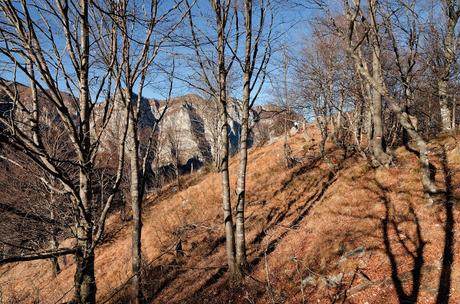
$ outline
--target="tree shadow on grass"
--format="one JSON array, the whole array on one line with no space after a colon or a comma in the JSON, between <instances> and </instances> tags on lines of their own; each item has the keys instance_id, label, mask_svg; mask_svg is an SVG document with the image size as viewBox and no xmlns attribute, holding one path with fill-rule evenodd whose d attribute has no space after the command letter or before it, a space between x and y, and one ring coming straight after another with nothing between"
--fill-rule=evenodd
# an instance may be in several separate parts
<instances>
[{"instance_id":1,"label":"tree shadow on grass","mask_svg":"<svg viewBox=\"0 0 460 304\"><path fill-rule=\"evenodd\" d=\"M453 210L454 199L452 191L452 181L451 172L448 166L448 161L445 147L443 146L441 156L441 163L444 176L445 188L445 199L443 206L445 215L444 232L444 246L442 259L441 272L439 280L438 291L436 302L438 304L448 303L451 285L451 279L452 267L454 256L453 248L454 242L454 234L455 224Z\"/></svg>"},{"instance_id":2,"label":"tree shadow on grass","mask_svg":"<svg viewBox=\"0 0 460 304\"><path fill-rule=\"evenodd\" d=\"M400 303L416 303L418 299L424 262L423 255L426 242L423 240L422 233L419 221L412 205L410 206L409 210L416 228L416 233L415 240L409 240L416 249L411 251L404 240L400 236L398 225L391 213L391 204L386 193L389 190L379 185L382 192L381 198L384 203L386 211L385 217L382 221L382 227L385 249L387 255L390 262L392 272L391 277ZM453 210L455 199L452 192L452 174L449 168L446 149L443 147L440 155L442 170L444 176L445 190L443 194L441 206L444 212L444 245L441 263L441 269L436 300L436 304L444 304L449 302L451 285L452 268L454 257L455 223ZM411 258L413 262L412 277L412 287L410 292L406 292L403 286L408 278L402 278L398 270L398 263L390 242L389 233L390 229L394 229L398 237L398 241L403 247L405 251Z\"/></svg>"},{"instance_id":3,"label":"tree shadow on grass","mask_svg":"<svg viewBox=\"0 0 460 304\"><path fill-rule=\"evenodd\" d=\"M415 226L415 235L412 239L409 235L407 239L403 239L400 227L401 222L395 219L394 211L387 193L387 189L378 184L382 192L381 199L385 207L385 216L381 221L381 225L382 229L385 252L389 260L391 268L391 278L400 304L413 303L417 303L421 285L423 264L425 263L423 255L425 246L428 243L423 239L421 227L419 219L411 203L410 205L408 217ZM397 236L397 242L404 250L404 252L412 259L411 279L406 277L401 275L398 265L398 260L389 235L392 228ZM404 283L406 283L411 280L411 287L408 293L404 288Z\"/></svg>"}]
</instances>

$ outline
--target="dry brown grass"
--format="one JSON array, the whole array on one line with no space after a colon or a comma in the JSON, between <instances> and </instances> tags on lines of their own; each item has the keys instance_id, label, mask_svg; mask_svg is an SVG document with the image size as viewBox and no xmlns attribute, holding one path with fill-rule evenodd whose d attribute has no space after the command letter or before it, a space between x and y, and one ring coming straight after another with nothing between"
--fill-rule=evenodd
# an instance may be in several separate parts
<instances>
[{"instance_id":1,"label":"dry brown grass","mask_svg":"<svg viewBox=\"0 0 460 304\"><path fill-rule=\"evenodd\" d=\"M283 164L282 140L250 151L246 216L249 269L250 275L243 286L228 286L225 275L225 257L220 198L220 178L217 172L187 177L188 188L180 191L169 188L160 194L149 196L144 216L143 245L145 260L146 294L153 303L302 303L302 297L310 303L342 303L347 289L346 303L400 303L405 294L409 296L415 285L418 303L434 303L439 289L438 282L442 267L444 241L449 232L445 230L448 215L442 196L438 205L427 206L422 194L417 159L414 154L402 148L395 151L396 164L389 169L373 170L357 155L340 162L341 153L329 145L330 158L338 160L339 168L337 172L331 172L328 166L318 158L317 141L307 144L299 134L289 140L293 150L302 163L288 171ZM70 257L58 279L52 279L50 262L28 262L0 268L0 284L4 298L21 296L20 302L31 302L38 296L43 303L54 303L71 287L74 268ZM119 222L116 215L110 219L110 229L117 230L122 228L112 239L97 250L96 269L99 303L128 281L130 270L130 226ZM460 195L460 152L456 137L445 137L431 144L431 157L436 170L436 183L443 189L446 180L441 156L445 148L451 174L452 198L456 202ZM460 294L456 287L460 283L459 248L454 238L450 303L460 303ZM180 238L186 256L177 258L172 249ZM121 303L126 301L127 289L123 289L110 301ZM459 209L454 205L451 216L454 232L459 216ZM231 162L232 183L234 186L238 159L234 157ZM328 286L326 280L340 275L344 278L334 286ZM303 285L303 296L300 282L308 277L317 283ZM359 255L343 258L355 250L365 248ZM417 281L417 268L421 275ZM401 290L396 289L400 280ZM63 299L69 299L70 293Z\"/></svg>"}]
</instances>

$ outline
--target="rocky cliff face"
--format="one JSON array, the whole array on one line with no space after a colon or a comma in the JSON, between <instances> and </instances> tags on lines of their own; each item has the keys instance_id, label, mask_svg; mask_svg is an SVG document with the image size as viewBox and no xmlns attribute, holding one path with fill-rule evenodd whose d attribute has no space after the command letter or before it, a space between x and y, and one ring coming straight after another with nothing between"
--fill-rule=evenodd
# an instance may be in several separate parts
<instances>
[{"instance_id":1,"label":"rocky cliff face","mask_svg":"<svg viewBox=\"0 0 460 304\"><path fill-rule=\"evenodd\" d=\"M172 164L181 166L183 170L189 170L192 165L196 168L206 162L218 162L220 125L217 102L205 99L197 95L190 94L172 99L168 102L152 99L142 98L140 106L139 133L142 143L146 144L153 128L158 123L158 131L155 136L156 141L155 162L152 166L159 167L167 166ZM122 136L125 120L122 102L116 98L116 102L111 104L101 103L97 105L92 121L93 125L94 139L102 133L100 149L102 153L116 154L118 141ZM249 146L262 144L282 134L284 129L279 125L283 123L283 112L276 106L265 105L256 107L251 111L251 131L249 139ZM229 121L230 152L234 154L238 151L241 126L241 106L238 100L231 100L228 105ZM56 111L44 111L48 117L45 121L51 125L59 124L59 119ZM30 104L28 94L30 90L27 86L21 85L21 92L25 104ZM0 112L5 113L9 104L5 96L0 96L2 102ZM110 120L106 126L102 126L101 121L110 114ZM43 109L48 108L46 98L42 96ZM161 122L157 123L166 106L167 110ZM64 98L71 100L67 93L63 93ZM292 125L292 121L288 121L289 129ZM137 99L135 95L133 100Z\"/></svg>"},{"instance_id":2,"label":"rocky cliff face","mask_svg":"<svg viewBox=\"0 0 460 304\"><path fill-rule=\"evenodd\" d=\"M160 136L159 141L160 145L159 156L160 162L172 162L175 152L180 164L184 165L193 161L201 163L212 161L216 161L219 149L219 123L218 106L216 102L206 100L196 95L187 95L170 101L166 114L160 125ZM232 101L228 109L229 113L229 121L230 151L234 154L238 149L240 132L241 128L240 117L241 112L238 102Z\"/></svg>"},{"instance_id":3,"label":"rocky cliff face","mask_svg":"<svg viewBox=\"0 0 460 304\"><path fill-rule=\"evenodd\" d=\"M161 167L173 164L188 168L193 163L196 167L208 162L216 161L219 149L219 119L217 102L206 100L197 95L185 95L171 100L167 102L153 99L141 98L140 118L138 124L141 142L145 145L153 129L158 124L155 136L156 142L156 148L154 152L156 160L154 166ZM104 151L109 152L116 148L116 139L121 138L124 127L123 107L121 101L117 100L114 105L113 109L109 109L111 117L101 140L101 146ZM235 153L238 149L240 130L240 117L241 112L238 102L232 101L228 109L229 113L230 152ZM105 110L105 104L100 104L96 112L96 116L102 117ZM159 120L166 106L167 108L165 114L160 122ZM101 128L96 124L96 129Z\"/></svg>"},{"instance_id":4,"label":"rocky cliff face","mask_svg":"<svg viewBox=\"0 0 460 304\"><path fill-rule=\"evenodd\" d=\"M219 139L220 125L217 101L207 100L197 95L190 94L172 99L167 105L167 111L159 125L158 146L157 155L159 167L176 163L188 171L191 165L200 165L207 162L216 162L219 154ZM262 144L284 134L284 115L288 118L286 122L288 130L292 127L294 121L302 118L291 113L287 116L279 107L271 105L257 106L251 111L250 120L251 132L249 138L249 146ZM241 128L241 104L236 100L231 100L228 106L229 117L228 121L229 127L230 151L232 155L238 151ZM145 99L141 107L141 129L153 125L160 116L167 103L163 101Z\"/></svg>"},{"instance_id":5,"label":"rocky cliff face","mask_svg":"<svg viewBox=\"0 0 460 304\"><path fill-rule=\"evenodd\" d=\"M194 169L205 163L218 161L219 149L220 144L219 139L220 126L218 106L216 101L205 99L197 95L191 94L174 98L167 102L161 100L142 98L140 106L140 118L138 123L141 146L146 144L153 128L157 125L158 131L155 135L156 145L154 153L155 159L151 169L156 169L172 165L181 167L181 171L189 171L193 165ZM273 105L256 106L251 112L250 119L251 132L249 138L249 146L256 145L261 145L283 134L285 129L290 130L295 120L302 120L299 116L292 113L287 114L278 107ZM94 121L98 121L106 112L110 113L111 117L101 139L101 147L104 152L112 152L116 150L117 139L121 138L124 127L123 107L121 101L117 100L114 104L112 109L106 109L104 103L98 105ZM230 150L231 154L237 153L239 146L239 140L241 128L241 104L236 100L230 100L228 108L229 117L228 122L229 128ZM159 119L166 106L167 108L162 120ZM96 123L96 131L102 127ZM133 100L138 99L135 95ZM128 148L131 143L127 142Z\"/></svg>"}]
</instances>

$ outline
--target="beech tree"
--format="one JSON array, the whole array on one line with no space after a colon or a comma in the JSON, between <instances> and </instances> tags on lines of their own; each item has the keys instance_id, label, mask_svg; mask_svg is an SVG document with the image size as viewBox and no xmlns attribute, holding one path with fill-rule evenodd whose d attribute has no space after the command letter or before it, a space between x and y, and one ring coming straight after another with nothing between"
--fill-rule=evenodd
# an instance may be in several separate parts
<instances>
[{"instance_id":1,"label":"beech tree","mask_svg":"<svg viewBox=\"0 0 460 304\"><path fill-rule=\"evenodd\" d=\"M0 5L1 17L0 38L0 52L4 61L11 68L10 81L0 79L0 89L7 98L5 102L12 105L11 110L0 117L3 136L7 138L7 144L25 153L27 157L56 181L56 185L50 185L69 196L72 203L75 225L72 229L75 239L75 245L68 248L53 249L20 256L5 257L0 263L50 258L68 254L75 254L74 301L78 303L96 303L96 282L94 272L95 250L103 237L106 218L120 184L124 159L124 149L126 130L118 142L118 158L113 160L117 169L111 184L109 194L102 199L94 193L94 173L100 150L100 141L113 108L112 102L106 102L104 107L97 106L100 100L110 100L115 93L121 75L111 68L117 54L114 47L116 35L100 36L100 32L90 30L99 21L93 5L88 0L58 2L54 4L49 2L19 1L1 0ZM43 142L44 128L49 127L44 119L50 113L55 113L53 120L63 126L65 136L62 140L68 143L68 157L64 160ZM96 43L107 42L109 52L102 55L95 52ZM17 77L29 82L28 90L19 91ZM75 175L70 175L69 166L75 170Z\"/></svg>"},{"instance_id":2,"label":"beech tree","mask_svg":"<svg viewBox=\"0 0 460 304\"><path fill-rule=\"evenodd\" d=\"M399 123L413 141L414 140L417 146L421 168L422 182L427 198L431 201L430 194L438 193L438 190L431 179L431 174L426 141L419 133L411 118L402 106L405 102L400 102L400 96L395 92L389 90L388 80L380 76L379 69L382 69L383 63L381 54L384 47L383 31L379 29L382 23L381 18L381 7L379 2L372 0L368 0L365 4L354 0L352 1L344 0L343 5L345 22L334 17L329 8L323 3L319 4L324 11L328 20L326 22L336 35L344 41L346 51L355 64L355 69L366 83L371 87L373 94L379 94L384 98L392 112L396 116ZM367 40L370 46L373 51L372 68L367 61L363 51L363 45ZM374 77L374 72L378 73Z\"/></svg>"},{"instance_id":3,"label":"beech tree","mask_svg":"<svg viewBox=\"0 0 460 304\"><path fill-rule=\"evenodd\" d=\"M243 83L241 129L239 149L240 149L239 160L240 158L236 192L237 197L236 214L236 263L243 269L246 265L245 221L244 217L248 155L248 146L250 110L254 104L264 84L267 73L267 68L271 54L271 35L273 23L273 16L270 12L270 2L262 0L257 2L258 7L254 7L252 0L245 0L243 10L245 34L244 61L236 57L243 73ZM257 18L256 26L253 25L253 20L254 14ZM258 10L257 14L253 13Z\"/></svg>"},{"instance_id":4,"label":"beech tree","mask_svg":"<svg viewBox=\"0 0 460 304\"><path fill-rule=\"evenodd\" d=\"M194 86L209 95L217 101L218 105L219 127L220 131L219 138L220 148L219 146L218 169L221 175L222 195L222 205L224 220L224 226L226 241L226 248L227 260L230 276L235 279L241 278L241 267L236 263L235 246L235 239L230 191L229 162L230 153L229 148L229 127L228 122L229 116L227 107L229 102L228 91L228 77L232 66L235 61L236 54L228 56L228 45L234 43L234 50L238 49L238 34L235 41L230 38L234 33L234 27L237 22L237 14L234 13L232 0L212 0L210 4L214 26L211 31L202 29L195 21L194 11L191 7L189 2L187 2L189 10L188 17L188 21L191 38L190 44L198 66L197 73L205 86ZM205 45L203 41L210 43L212 51L208 53L204 48ZM198 10L200 6L195 6Z\"/></svg>"},{"instance_id":5,"label":"beech tree","mask_svg":"<svg viewBox=\"0 0 460 304\"><path fill-rule=\"evenodd\" d=\"M230 275L233 279L240 280L243 274L242 269L247 265L246 256L244 210L245 206L248 140L250 131L249 126L250 110L257 98L264 84L267 72L267 68L272 50L270 45L273 19L270 9L270 2L262 0L254 4L252 0L238 1L228 0L224 1L216 0L211 2L212 16L215 25L211 31L202 29L195 20L194 10L190 10L189 17L189 26L192 39L191 44L197 67L195 72L203 85L198 85L186 80L191 85L217 101L219 115L218 124L220 146L218 150L218 168L221 174L222 182L222 199L226 240L226 249ZM236 229L233 228L233 213L231 203L231 186L229 180L228 163L230 155L229 146L229 107L234 101L229 95L231 84L235 86L235 75L241 75L242 82L241 91L241 130L239 144L239 155L240 159L236 190ZM244 46L241 50L240 39L244 34ZM240 19L244 26L244 32L240 31ZM237 72L232 72L235 66L241 69ZM209 49L204 47L205 43L212 45Z\"/></svg>"},{"instance_id":6,"label":"beech tree","mask_svg":"<svg viewBox=\"0 0 460 304\"><path fill-rule=\"evenodd\" d=\"M168 77L170 84L167 93L166 105L150 127L146 141L142 143L139 132L142 127L142 121L141 113L147 107L146 102L148 102L143 96L144 91L150 79L149 74L155 61L161 54L164 43L170 40L170 36L180 23L183 18L178 18L175 13L183 1L179 1L169 6L160 4L158 0L153 0L147 3L139 1L118 1L107 8L97 7L108 19L109 28L120 37L120 44L115 52L120 53L120 57L116 57L115 64L121 75L121 79L118 83L117 97L121 102L121 107L128 112L127 131L127 139L129 143L124 151L129 159L130 187L130 196L133 220L132 241L132 273L133 303L140 303L144 302L141 287L142 243L142 205L146 186L148 167L152 161L152 148L159 123L168 109L168 102L171 96L172 88L172 75L174 71L174 61Z\"/></svg>"},{"instance_id":7,"label":"beech tree","mask_svg":"<svg viewBox=\"0 0 460 304\"><path fill-rule=\"evenodd\" d=\"M373 127L371 149L372 147L372 156L377 165L388 166L391 161L391 157L385 151L384 142L384 134L382 110L382 95L374 86L370 86L370 90L369 95L371 99L371 108ZM382 72L382 56L381 46L383 42L381 36L381 28L377 13L377 1L371 0L369 3L369 11L368 15L370 19L369 23L373 25L369 30L369 37L372 56L372 69L367 69L372 71L372 77L375 83L384 83L384 80Z\"/></svg>"},{"instance_id":8,"label":"beech tree","mask_svg":"<svg viewBox=\"0 0 460 304\"><path fill-rule=\"evenodd\" d=\"M448 86L455 68L457 56L458 36L456 29L460 15L460 6L457 0L442 0L442 10L444 14L445 21L445 25L443 30L444 34L442 39L440 64L437 68L438 70L438 79L437 83L442 127L443 131L450 131L452 128L452 106L449 105L453 103L449 101L449 93Z\"/></svg>"}]
</instances>

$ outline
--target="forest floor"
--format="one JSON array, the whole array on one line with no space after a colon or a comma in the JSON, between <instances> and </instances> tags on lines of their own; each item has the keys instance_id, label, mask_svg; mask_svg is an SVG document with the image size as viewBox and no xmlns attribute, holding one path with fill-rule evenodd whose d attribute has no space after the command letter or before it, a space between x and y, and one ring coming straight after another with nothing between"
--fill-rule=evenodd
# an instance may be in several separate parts
<instances>
[{"instance_id":1,"label":"forest floor","mask_svg":"<svg viewBox=\"0 0 460 304\"><path fill-rule=\"evenodd\" d=\"M290 170L284 167L282 140L249 150L246 220L248 259L248 270L244 283L239 286L230 285L227 280L219 173L198 173L184 177L181 190L171 185L156 194L150 194L145 203L144 226L142 238L144 257L144 292L149 303L400 303L460 303L460 257L457 228L460 217L460 161L459 136L446 136L430 142L430 158L437 186L445 190L432 205L427 204L422 191L418 160L415 154L402 147L394 151L394 164L387 169L372 169L359 153L345 157L341 151L331 146L327 150L329 165L319 157L317 133L314 141L307 142L300 134L290 138L289 142L299 163ZM63 270L56 279L52 277L51 261L24 262L0 267L0 291L5 303L62 303L71 298L74 269L72 257L60 258ZM130 267L131 227L117 213L109 218L107 240L96 252L96 275L98 287L98 303L128 303ZM238 161L237 156L231 160L232 187L235 187ZM175 249L180 240L184 255L178 255Z\"/></svg>"}]
</instances>

